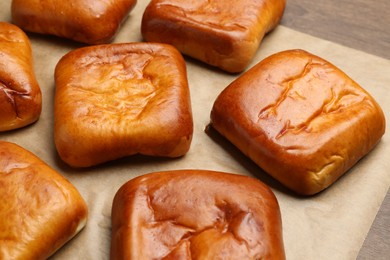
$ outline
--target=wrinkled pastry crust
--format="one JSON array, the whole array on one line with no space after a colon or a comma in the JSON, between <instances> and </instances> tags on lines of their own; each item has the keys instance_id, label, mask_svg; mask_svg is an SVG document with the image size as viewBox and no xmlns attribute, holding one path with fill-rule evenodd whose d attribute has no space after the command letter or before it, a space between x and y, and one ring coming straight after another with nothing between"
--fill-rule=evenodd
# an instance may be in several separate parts
<instances>
[{"instance_id":1,"label":"wrinkled pastry crust","mask_svg":"<svg viewBox=\"0 0 390 260\"><path fill-rule=\"evenodd\" d=\"M290 50L273 55L263 60L227 87L215 101L211 114L211 122L212 126L267 172L282 183L298 193L308 195L316 193L326 188L333 183L378 143L385 131L385 119L382 110L373 98L355 82L333 65L323 59L301 50Z\"/></svg>"},{"instance_id":2,"label":"wrinkled pastry crust","mask_svg":"<svg viewBox=\"0 0 390 260\"><path fill-rule=\"evenodd\" d=\"M124 184L118 191L114 199L112 209L112 230L111 259L250 259L285 259L282 232L281 218L278 203L272 191L265 185L256 179L245 176L204 170L180 170L178 171L153 173L138 177Z\"/></svg>"},{"instance_id":3,"label":"wrinkled pastry crust","mask_svg":"<svg viewBox=\"0 0 390 260\"><path fill-rule=\"evenodd\" d=\"M229 72L239 72L245 69L255 54L265 34L273 29L279 22L283 14L285 6L285 0L193 0L186 1L178 0L152 0L144 12L141 31L145 40L152 42L162 42L171 44L178 48L182 53Z\"/></svg>"},{"instance_id":4,"label":"wrinkled pastry crust","mask_svg":"<svg viewBox=\"0 0 390 260\"><path fill-rule=\"evenodd\" d=\"M0 114L0 132L20 128L33 123L38 120L41 112L42 101L40 88L35 77L33 66L33 59L30 41L24 32L16 26L5 22L0 22Z\"/></svg>"},{"instance_id":5,"label":"wrinkled pastry crust","mask_svg":"<svg viewBox=\"0 0 390 260\"><path fill-rule=\"evenodd\" d=\"M73 237L86 225L88 211L86 204L74 186L67 180L34 155L16 144L0 141L0 195L1 199L0 206L0 259L46 259Z\"/></svg>"},{"instance_id":6,"label":"wrinkled pastry crust","mask_svg":"<svg viewBox=\"0 0 390 260\"><path fill-rule=\"evenodd\" d=\"M55 141L60 157L71 166L80 167L85 167L139 153L144 155L174 157L182 156L188 151L192 139L193 125L189 90L185 65L182 55L170 45L143 43L130 43L95 46L78 49L67 54L58 63L55 72L56 87L55 102Z\"/></svg>"},{"instance_id":7,"label":"wrinkled pastry crust","mask_svg":"<svg viewBox=\"0 0 390 260\"><path fill-rule=\"evenodd\" d=\"M73 0L69 1L51 0L13 0L11 8L12 14L12 21L21 28L28 31L43 34L48 34L66 38L89 44L109 43L115 36L123 22L136 3L136 0L107 0L103 1L89 0Z\"/></svg>"}]
</instances>

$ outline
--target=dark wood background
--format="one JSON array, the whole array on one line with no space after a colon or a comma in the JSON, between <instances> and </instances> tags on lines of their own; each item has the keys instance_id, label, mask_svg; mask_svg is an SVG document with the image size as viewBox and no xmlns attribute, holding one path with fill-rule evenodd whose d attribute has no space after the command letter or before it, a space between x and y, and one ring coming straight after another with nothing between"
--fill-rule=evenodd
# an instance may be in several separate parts
<instances>
[{"instance_id":1,"label":"dark wood background","mask_svg":"<svg viewBox=\"0 0 390 260\"><path fill-rule=\"evenodd\" d=\"M281 23L286 26L305 33L335 42L379 56L390 59L390 0L287 0L287 5L284 16Z\"/></svg>"},{"instance_id":2,"label":"dark wood background","mask_svg":"<svg viewBox=\"0 0 390 260\"><path fill-rule=\"evenodd\" d=\"M346 46L366 52L383 58L390 59L390 0L287 0L287 6L281 24L292 29L302 32ZM360 260L390 260L390 189L382 205L361 249L358 258ZM328 252L331 260L332 252Z\"/></svg>"}]
</instances>

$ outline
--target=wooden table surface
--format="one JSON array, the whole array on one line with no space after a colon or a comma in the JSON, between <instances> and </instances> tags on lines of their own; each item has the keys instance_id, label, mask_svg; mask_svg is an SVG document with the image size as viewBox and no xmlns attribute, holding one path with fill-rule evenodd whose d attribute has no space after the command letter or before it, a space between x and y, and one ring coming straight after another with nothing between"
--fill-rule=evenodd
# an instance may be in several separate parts
<instances>
[{"instance_id":1,"label":"wooden table surface","mask_svg":"<svg viewBox=\"0 0 390 260\"><path fill-rule=\"evenodd\" d=\"M360 0L287 0L287 6L281 24L292 29L299 31L346 46L366 52L383 58L390 59L390 0L378 0L374 1ZM384 200L373 224L358 255L358 260L371 260L390 259L390 189Z\"/></svg>"}]
</instances>

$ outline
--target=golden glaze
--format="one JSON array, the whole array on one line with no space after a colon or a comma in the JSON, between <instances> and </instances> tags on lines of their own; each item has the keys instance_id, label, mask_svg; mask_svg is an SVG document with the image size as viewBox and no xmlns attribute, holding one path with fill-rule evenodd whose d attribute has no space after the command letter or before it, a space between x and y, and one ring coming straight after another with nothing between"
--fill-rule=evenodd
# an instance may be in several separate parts
<instances>
[{"instance_id":1,"label":"golden glaze","mask_svg":"<svg viewBox=\"0 0 390 260\"><path fill-rule=\"evenodd\" d=\"M185 54L229 72L239 72L244 70L253 57L264 35L275 27L282 17L285 5L285 0L270 1L266 0L227 0L223 1L213 0L192 0L188 1L172 0L152 0L145 11L142 22L142 33L145 40L153 42L162 42L172 44Z\"/></svg>"},{"instance_id":2,"label":"golden glaze","mask_svg":"<svg viewBox=\"0 0 390 260\"><path fill-rule=\"evenodd\" d=\"M36 80L33 68L32 53L30 42L28 38L24 32L16 26L5 22L0 22L0 112L0 132L20 128L35 122L40 117L42 103L41 96L41 92L38 84Z\"/></svg>"},{"instance_id":3,"label":"golden glaze","mask_svg":"<svg viewBox=\"0 0 390 260\"><path fill-rule=\"evenodd\" d=\"M111 259L248 259L285 259L284 253L281 218L278 203L272 191L265 185L256 179L244 176L212 171L196 170L182 170L177 171L153 173L141 176L128 182L121 187L115 196L112 209L112 232Z\"/></svg>"},{"instance_id":4,"label":"golden glaze","mask_svg":"<svg viewBox=\"0 0 390 260\"><path fill-rule=\"evenodd\" d=\"M385 120L382 110L371 96L355 82L333 65L322 59L306 52L298 50L290 50L273 55L261 62L228 86L216 100L211 115L212 125L268 173L293 190L302 194L314 194L329 186L375 146L385 132Z\"/></svg>"},{"instance_id":5,"label":"golden glaze","mask_svg":"<svg viewBox=\"0 0 390 260\"><path fill-rule=\"evenodd\" d=\"M136 0L107 0L103 1L89 0L76 0L68 1L46 0L13 0L11 9L13 22L24 30L44 34L49 34L58 36L89 44L109 43L114 37L128 14L136 4Z\"/></svg>"},{"instance_id":6,"label":"golden glaze","mask_svg":"<svg viewBox=\"0 0 390 260\"><path fill-rule=\"evenodd\" d=\"M0 206L0 259L46 259L80 231L87 221L87 208L86 204L74 186L34 155L19 146L12 143L0 141L0 195L1 199Z\"/></svg>"},{"instance_id":7,"label":"golden glaze","mask_svg":"<svg viewBox=\"0 0 390 260\"><path fill-rule=\"evenodd\" d=\"M192 137L193 126L189 92L185 63L179 52L171 46L160 44L137 43L102 45L76 50L64 56L58 64L55 72L56 84L55 107L55 140L58 151L62 159L72 166L84 167L139 153L148 155L175 157L184 155L189 149Z\"/></svg>"}]
</instances>

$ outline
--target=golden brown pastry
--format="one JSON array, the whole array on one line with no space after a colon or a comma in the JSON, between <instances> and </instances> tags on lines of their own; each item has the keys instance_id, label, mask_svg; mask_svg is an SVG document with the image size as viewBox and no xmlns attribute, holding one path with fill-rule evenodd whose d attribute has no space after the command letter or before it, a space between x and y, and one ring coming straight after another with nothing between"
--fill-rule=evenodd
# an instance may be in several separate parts
<instances>
[{"instance_id":1,"label":"golden brown pastry","mask_svg":"<svg viewBox=\"0 0 390 260\"><path fill-rule=\"evenodd\" d=\"M182 53L229 72L239 72L245 69L255 54L265 34L275 28L283 14L285 6L285 0L192 0L185 1L179 0L152 0L144 12L142 23L142 35L146 41L169 43L178 48Z\"/></svg>"},{"instance_id":2,"label":"golden brown pastry","mask_svg":"<svg viewBox=\"0 0 390 260\"><path fill-rule=\"evenodd\" d=\"M40 88L36 80L33 67L33 61L31 45L29 39L21 29L14 25L4 22L0 22L0 112L0 132L20 128L30 124L38 120L41 112L42 101Z\"/></svg>"},{"instance_id":3,"label":"golden brown pastry","mask_svg":"<svg viewBox=\"0 0 390 260\"><path fill-rule=\"evenodd\" d=\"M16 144L0 141L0 195L1 199L0 206L0 259L46 259L72 238L85 226L87 219L87 206L79 193L71 183L33 154Z\"/></svg>"},{"instance_id":4,"label":"golden brown pastry","mask_svg":"<svg viewBox=\"0 0 390 260\"><path fill-rule=\"evenodd\" d=\"M256 179L245 176L220 172L201 170L180 170L174 171L153 173L138 177L127 182L118 190L113 201L112 212L112 228L111 259L180 259L184 260L199 259L285 259L283 242L281 217L277 200L272 191L264 184Z\"/></svg>"},{"instance_id":5,"label":"golden brown pastry","mask_svg":"<svg viewBox=\"0 0 390 260\"><path fill-rule=\"evenodd\" d=\"M56 87L54 115L55 119L55 143L60 157L68 164L75 167L85 167L139 153L154 156L177 157L184 155L188 151L192 139L193 127L192 115L186 69L183 57L174 47L162 44L138 43L127 43L86 47L70 52L61 59L57 65L55 72Z\"/></svg>"},{"instance_id":6,"label":"golden brown pastry","mask_svg":"<svg viewBox=\"0 0 390 260\"><path fill-rule=\"evenodd\" d=\"M211 111L211 122L212 126L267 172L286 186L298 193L307 195L314 194L330 186L378 143L385 131L385 119L382 110L372 97L355 82L339 69L323 59L301 50L290 50L275 54L263 60L228 86L217 98Z\"/></svg>"},{"instance_id":7,"label":"golden brown pastry","mask_svg":"<svg viewBox=\"0 0 390 260\"><path fill-rule=\"evenodd\" d=\"M114 37L128 14L136 4L136 0L108 0L104 1L88 0L73 0L69 1L57 0L13 0L11 8L13 24L14 23L27 31L43 34L48 34L66 38L89 44L97 44L110 42Z\"/></svg>"}]
</instances>

